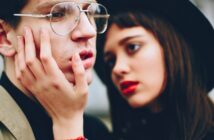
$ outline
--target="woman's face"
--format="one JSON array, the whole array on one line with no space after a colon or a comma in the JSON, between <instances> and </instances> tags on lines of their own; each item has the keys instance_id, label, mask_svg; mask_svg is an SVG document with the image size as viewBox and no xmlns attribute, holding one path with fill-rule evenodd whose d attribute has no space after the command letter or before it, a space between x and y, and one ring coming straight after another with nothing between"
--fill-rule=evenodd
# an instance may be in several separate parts
<instances>
[{"instance_id":1,"label":"woman's face","mask_svg":"<svg viewBox=\"0 0 214 140\"><path fill-rule=\"evenodd\" d=\"M105 55L104 56L105 61L111 69L111 77L115 85L120 92L123 97L127 100L130 105L135 108L148 106L152 110L157 107L158 101L157 99L163 91L165 87L166 79L164 59L163 49L159 43L152 34L144 28L140 26L133 27L129 28L119 28L116 24L112 24L109 29L107 33L104 51Z\"/></svg>"}]
</instances>

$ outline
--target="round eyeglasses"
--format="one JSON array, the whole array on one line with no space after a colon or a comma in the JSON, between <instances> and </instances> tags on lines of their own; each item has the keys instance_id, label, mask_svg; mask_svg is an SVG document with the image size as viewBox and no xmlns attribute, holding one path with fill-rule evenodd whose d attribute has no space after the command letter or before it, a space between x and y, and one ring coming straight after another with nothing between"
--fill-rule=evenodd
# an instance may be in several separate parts
<instances>
[{"instance_id":1,"label":"round eyeglasses","mask_svg":"<svg viewBox=\"0 0 214 140\"><path fill-rule=\"evenodd\" d=\"M14 16L23 16L27 17L44 18L49 18L51 29L52 27L53 32L57 34L58 35L64 36L70 33L78 24L80 20L80 16L82 12L84 12L92 26L94 27L98 34L99 33L104 33L107 27L109 15L106 8L102 5L98 3L85 3L67 2L62 2L54 5L51 9L50 13L48 14L14 14ZM83 4L83 7L87 7L85 9L81 8L79 4Z\"/></svg>"}]
</instances>

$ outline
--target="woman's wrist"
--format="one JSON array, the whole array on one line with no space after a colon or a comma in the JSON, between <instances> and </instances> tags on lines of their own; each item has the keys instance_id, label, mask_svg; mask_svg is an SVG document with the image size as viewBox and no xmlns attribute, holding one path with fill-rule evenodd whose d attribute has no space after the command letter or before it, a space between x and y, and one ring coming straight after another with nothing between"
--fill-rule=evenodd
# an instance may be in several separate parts
<instances>
[{"instance_id":1,"label":"woman's wrist","mask_svg":"<svg viewBox=\"0 0 214 140\"><path fill-rule=\"evenodd\" d=\"M83 136L78 137L73 139L64 139L67 140L89 140Z\"/></svg>"},{"instance_id":2,"label":"woman's wrist","mask_svg":"<svg viewBox=\"0 0 214 140\"><path fill-rule=\"evenodd\" d=\"M53 120L53 127L54 139L57 140L73 140L73 139L75 140L81 136L83 136L83 115L79 115L81 116L77 116L70 118L72 119L67 119Z\"/></svg>"}]
</instances>

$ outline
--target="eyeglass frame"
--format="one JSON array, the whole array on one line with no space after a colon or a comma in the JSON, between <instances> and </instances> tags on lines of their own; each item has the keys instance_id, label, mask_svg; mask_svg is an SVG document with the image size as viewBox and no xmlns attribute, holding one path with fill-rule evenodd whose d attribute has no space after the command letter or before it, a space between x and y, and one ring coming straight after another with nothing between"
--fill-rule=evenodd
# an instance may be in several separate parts
<instances>
[{"instance_id":1,"label":"eyeglass frame","mask_svg":"<svg viewBox=\"0 0 214 140\"><path fill-rule=\"evenodd\" d=\"M80 20L80 17L82 12L87 13L89 12L88 8L85 10L83 10L80 6L80 4L91 4L88 7L93 3L99 4L100 5L105 9L106 13L106 15L97 15L92 17L103 17L107 19L106 27L104 28L102 32L101 32L97 34L101 34L105 32L107 28L108 20L108 19L110 16L108 13L107 8L103 5L99 3L93 2L76 2L68 1L65 1L57 3L52 6L49 14L41 14L25 13L14 13L13 16L24 17L42 18L49 18L49 21L52 31L56 34L60 36L64 36L66 35L61 35L57 33L54 30L51 24L52 13L50 12L52 12L54 7L59 4L62 3L73 3L77 5L75 6L77 6L79 10L79 14L77 20L78 18L78 22L70 32L71 32L75 29L78 24ZM88 18L89 22L91 21Z\"/></svg>"}]
</instances>

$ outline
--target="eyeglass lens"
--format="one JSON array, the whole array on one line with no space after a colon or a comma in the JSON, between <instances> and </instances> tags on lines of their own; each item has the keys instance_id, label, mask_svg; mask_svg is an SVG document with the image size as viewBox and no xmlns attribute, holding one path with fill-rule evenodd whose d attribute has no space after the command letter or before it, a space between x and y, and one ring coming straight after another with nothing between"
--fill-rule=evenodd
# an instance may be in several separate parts
<instances>
[{"instance_id":1,"label":"eyeglass lens","mask_svg":"<svg viewBox=\"0 0 214 140\"><path fill-rule=\"evenodd\" d=\"M52 8L51 13L52 15L50 20L51 26L54 32L59 35L65 35L72 31L76 26L78 24L81 12L81 10L77 3L71 2L64 2L62 3L57 4ZM96 3L90 3L92 4L88 4L87 11L86 13L89 21L93 26L96 29L97 33L102 33L106 30L108 18L105 16L108 14L106 8L100 4Z\"/></svg>"}]
</instances>

